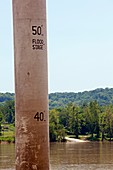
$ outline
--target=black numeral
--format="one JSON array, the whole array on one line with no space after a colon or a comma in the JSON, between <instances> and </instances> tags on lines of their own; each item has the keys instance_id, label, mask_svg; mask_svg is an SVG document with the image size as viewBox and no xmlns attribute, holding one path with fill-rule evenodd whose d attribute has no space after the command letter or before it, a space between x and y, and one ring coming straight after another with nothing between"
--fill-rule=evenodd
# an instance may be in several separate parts
<instances>
[{"instance_id":1,"label":"black numeral","mask_svg":"<svg viewBox=\"0 0 113 170\"><path fill-rule=\"evenodd\" d=\"M35 35L41 35L42 33L42 27L40 26L32 26L32 34Z\"/></svg>"},{"instance_id":2,"label":"black numeral","mask_svg":"<svg viewBox=\"0 0 113 170\"><path fill-rule=\"evenodd\" d=\"M34 115L34 119L37 119L37 121L45 121L44 118L44 113L42 112L37 112L35 116Z\"/></svg>"}]
</instances>

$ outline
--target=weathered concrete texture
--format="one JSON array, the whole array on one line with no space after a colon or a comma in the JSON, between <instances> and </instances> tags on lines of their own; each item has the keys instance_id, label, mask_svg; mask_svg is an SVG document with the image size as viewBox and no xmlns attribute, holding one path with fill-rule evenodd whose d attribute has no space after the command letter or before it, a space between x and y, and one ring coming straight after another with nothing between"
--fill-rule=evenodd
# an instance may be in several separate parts
<instances>
[{"instance_id":1,"label":"weathered concrete texture","mask_svg":"<svg viewBox=\"0 0 113 170\"><path fill-rule=\"evenodd\" d=\"M49 170L49 153L48 130L48 84L47 61L47 55L46 22L46 0L13 0L13 9L14 31L14 42L15 64L15 81L16 103L16 170Z\"/></svg>"}]
</instances>

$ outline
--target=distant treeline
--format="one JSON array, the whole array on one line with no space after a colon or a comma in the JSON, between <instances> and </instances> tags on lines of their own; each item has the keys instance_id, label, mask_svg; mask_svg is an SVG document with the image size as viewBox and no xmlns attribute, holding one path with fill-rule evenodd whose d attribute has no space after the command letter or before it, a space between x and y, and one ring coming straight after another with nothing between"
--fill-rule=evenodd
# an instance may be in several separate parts
<instances>
[{"instance_id":1,"label":"distant treeline","mask_svg":"<svg viewBox=\"0 0 113 170\"><path fill-rule=\"evenodd\" d=\"M81 106L86 103L90 103L90 101L94 101L96 100L100 106L106 105L113 104L113 88L104 88L106 89L98 88L100 89L96 89L91 91L77 92L79 93L70 92L66 93L68 92L60 93L61 92L54 93L50 93L49 96L49 109L51 110L53 108L65 107L66 105L70 103L74 103ZM6 101L10 100L14 100L14 93L0 93L0 104Z\"/></svg>"},{"instance_id":2,"label":"distant treeline","mask_svg":"<svg viewBox=\"0 0 113 170\"><path fill-rule=\"evenodd\" d=\"M1 104L6 101L13 100L14 100L14 93L10 93L6 92L8 93L0 93L0 104Z\"/></svg>"},{"instance_id":3,"label":"distant treeline","mask_svg":"<svg viewBox=\"0 0 113 170\"><path fill-rule=\"evenodd\" d=\"M68 103L74 103L81 106L86 103L90 103L90 101L97 101L100 106L106 105L113 104L113 88L106 88L104 89L100 88L95 90L90 91L78 92L79 93L70 92L66 93L68 92L60 93L53 93L49 94L49 109L61 107L65 107Z\"/></svg>"}]
</instances>

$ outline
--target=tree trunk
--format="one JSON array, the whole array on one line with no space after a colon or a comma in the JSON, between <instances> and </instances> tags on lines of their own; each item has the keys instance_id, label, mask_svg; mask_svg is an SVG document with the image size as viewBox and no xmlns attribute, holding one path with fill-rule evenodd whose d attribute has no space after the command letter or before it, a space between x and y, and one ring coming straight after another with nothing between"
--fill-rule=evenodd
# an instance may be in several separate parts
<instances>
[{"instance_id":1,"label":"tree trunk","mask_svg":"<svg viewBox=\"0 0 113 170\"><path fill-rule=\"evenodd\" d=\"M102 133L102 141L104 141L104 130Z\"/></svg>"}]
</instances>

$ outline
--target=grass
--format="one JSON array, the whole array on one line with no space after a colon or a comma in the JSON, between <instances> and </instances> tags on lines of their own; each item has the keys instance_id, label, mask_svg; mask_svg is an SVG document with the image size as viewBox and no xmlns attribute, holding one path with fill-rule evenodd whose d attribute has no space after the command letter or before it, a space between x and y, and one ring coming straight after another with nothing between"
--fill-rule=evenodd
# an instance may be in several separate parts
<instances>
[{"instance_id":1,"label":"grass","mask_svg":"<svg viewBox=\"0 0 113 170\"><path fill-rule=\"evenodd\" d=\"M13 124L2 124L2 131L0 137L0 142L8 142L9 143L13 142L14 144L15 140L15 129Z\"/></svg>"}]
</instances>

